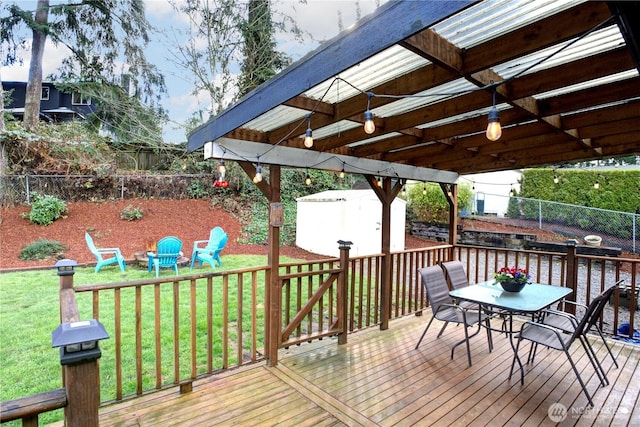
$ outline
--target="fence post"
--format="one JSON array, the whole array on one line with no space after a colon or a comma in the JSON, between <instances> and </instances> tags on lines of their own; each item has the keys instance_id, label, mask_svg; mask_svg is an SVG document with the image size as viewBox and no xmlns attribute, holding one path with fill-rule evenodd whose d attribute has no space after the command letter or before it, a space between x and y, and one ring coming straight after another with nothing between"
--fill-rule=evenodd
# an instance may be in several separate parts
<instances>
[{"instance_id":1,"label":"fence post","mask_svg":"<svg viewBox=\"0 0 640 427\"><path fill-rule=\"evenodd\" d=\"M570 239L566 241L567 247L567 265L566 282L565 286L572 289L572 293L566 299L573 302L577 302L577 290L578 268L578 261L576 255L576 248L578 241L574 239ZM565 304L564 309L567 313L575 314L575 304Z\"/></svg>"},{"instance_id":2,"label":"fence post","mask_svg":"<svg viewBox=\"0 0 640 427\"><path fill-rule=\"evenodd\" d=\"M100 403L100 385L98 359L84 360L74 364L62 364L63 384L66 390L67 404L64 409L65 426L80 426L99 427L98 411ZM80 322L73 284L74 266L78 264L73 260L59 260L56 264L58 272L60 287L60 323L73 322Z\"/></svg>"},{"instance_id":3,"label":"fence post","mask_svg":"<svg viewBox=\"0 0 640 427\"><path fill-rule=\"evenodd\" d=\"M349 253L352 242L348 241L338 240L340 252L340 266L342 271L340 277L338 285L337 306L341 332L338 336L338 344L347 344L348 326L348 296L347 287L349 272Z\"/></svg>"}]
</instances>

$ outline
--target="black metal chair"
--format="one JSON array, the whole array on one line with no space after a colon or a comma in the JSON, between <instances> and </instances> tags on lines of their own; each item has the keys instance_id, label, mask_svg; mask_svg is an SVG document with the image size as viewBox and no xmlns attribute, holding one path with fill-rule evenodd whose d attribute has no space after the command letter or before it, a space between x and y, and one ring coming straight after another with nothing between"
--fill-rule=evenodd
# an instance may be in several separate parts
<instances>
[{"instance_id":1,"label":"black metal chair","mask_svg":"<svg viewBox=\"0 0 640 427\"><path fill-rule=\"evenodd\" d=\"M445 323L436 337L441 336L449 322L464 325L465 338L454 345L451 350L451 360L453 357L455 348L462 343L466 343L469 367L472 366L470 346L468 340L480 332L480 322L484 321L487 322L487 336L490 353L493 348L489 321L491 317L480 312L479 308L476 304L475 308L464 308L454 303L453 299L449 295L449 289L442 269L439 265L417 269L420 275L427 294L433 315L415 347L417 350L429 328L435 318ZM470 336L467 329L476 325L479 328Z\"/></svg>"},{"instance_id":2,"label":"black metal chair","mask_svg":"<svg viewBox=\"0 0 640 427\"><path fill-rule=\"evenodd\" d=\"M532 343L528 359L528 363L533 361L537 345L542 345L551 349L563 351L567 357L574 372L591 407L594 407L592 399L569 352L570 347L575 341L579 341L583 347L603 386L609 384L606 375L593 350L586 335L587 331L598 321L611 293L617 289L617 284L606 290L591 301L583 317L576 323L572 333L568 334L562 330L543 323L532 321L525 322L521 327L509 376L511 379L521 341L526 339ZM567 319L571 319L571 315L567 315Z\"/></svg>"},{"instance_id":3,"label":"black metal chair","mask_svg":"<svg viewBox=\"0 0 640 427\"><path fill-rule=\"evenodd\" d=\"M543 314L541 322L547 325L555 327L569 334L573 333L577 325L586 313L588 306L583 304L571 301L563 301L563 304L568 304L576 307L576 316L559 310L546 310ZM610 347L601 330L598 324L597 319L593 319L593 322L588 324L585 333L587 333L593 330L598 334L606 348L616 368L619 367ZM603 292L605 297L604 306L610 299L612 294L624 284L624 280L619 280L616 284Z\"/></svg>"}]
</instances>

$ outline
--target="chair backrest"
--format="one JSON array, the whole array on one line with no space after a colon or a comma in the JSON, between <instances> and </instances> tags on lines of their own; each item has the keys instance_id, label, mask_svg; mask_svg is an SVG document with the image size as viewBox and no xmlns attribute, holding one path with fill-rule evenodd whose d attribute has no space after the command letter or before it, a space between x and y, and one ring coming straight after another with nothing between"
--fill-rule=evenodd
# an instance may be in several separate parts
<instances>
[{"instance_id":1,"label":"chair backrest","mask_svg":"<svg viewBox=\"0 0 640 427\"><path fill-rule=\"evenodd\" d=\"M97 249L92 238L89 233L85 232L85 239L88 247L92 254L96 256L99 260L103 260L101 255Z\"/></svg>"},{"instance_id":2,"label":"chair backrest","mask_svg":"<svg viewBox=\"0 0 640 427\"><path fill-rule=\"evenodd\" d=\"M587 309L584 315L580 321L572 337L572 341L576 337L589 331L590 328L597 323L601 315L613 292L616 291L623 280L620 280L592 300Z\"/></svg>"},{"instance_id":3,"label":"chair backrest","mask_svg":"<svg viewBox=\"0 0 640 427\"><path fill-rule=\"evenodd\" d=\"M438 312L439 308L442 304L449 304L453 303L452 299L449 295L449 290L444 273L441 267L437 265L418 269L420 275L428 297L429 303L434 313Z\"/></svg>"},{"instance_id":4,"label":"chair backrest","mask_svg":"<svg viewBox=\"0 0 640 427\"><path fill-rule=\"evenodd\" d=\"M157 248L156 252L158 260L160 266L171 266L177 263L177 260L180 255L180 253L182 246L182 241L176 237L172 236L168 236L159 240L157 244Z\"/></svg>"},{"instance_id":5,"label":"chair backrest","mask_svg":"<svg viewBox=\"0 0 640 427\"><path fill-rule=\"evenodd\" d=\"M215 251L218 255L224 248L228 240L228 236L225 232L224 234L221 238L218 243L217 249Z\"/></svg>"},{"instance_id":6,"label":"chair backrest","mask_svg":"<svg viewBox=\"0 0 640 427\"><path fill-rule=\"evenodd\" d=\"M215 226L210 232L210 234L208 242L206 246L207 249L214 249L218 247L219 247L219 243L222 238L226 234L222 228L218 226Z\"/></svg>"},{"instance_id":7,"label":"chair backrest","mask_svg":"<svg viewBox=\"0 0 640 427\"><path fill-rule=\"evenodd\" d=\"M467 275L464 266L462 262L458 260L448 261L441 264L445 272L449 282L451 289L457 289L469 286L468 276Z\"/></svg>"}]
</instances>

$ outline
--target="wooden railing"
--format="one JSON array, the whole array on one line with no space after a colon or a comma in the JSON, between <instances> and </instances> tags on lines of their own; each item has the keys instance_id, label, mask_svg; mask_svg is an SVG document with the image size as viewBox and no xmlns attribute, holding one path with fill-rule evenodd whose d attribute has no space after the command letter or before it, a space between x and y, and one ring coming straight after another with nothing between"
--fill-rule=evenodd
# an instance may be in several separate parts
<instances>
[{"instance_id":1,"label":"wooden railing","mask_svg":"<svg viewBox=\"0 0 640 427\"><path fill-rule=\"evenodd\" d=\"M101 341L102 355L100 362L100 399L103 404L137 396L149 391L180 385L182 390L188 390L193 379L265 359L265 325L267 305L265 288L270 272L266 266L248 269L127 282L74 287L74 293L82 318L93 317L101 322L110 334L110 339ZM494 271L505 265L517 265L529 269L533 281L573 287L576 301L586 304L610 283L623 279L628 287L626 302L621 294L606 307L603 330L616 336L618 327L626 321L630 326L629 338L640 323L636 297L640 283L640 259L608 258L582 255L478 247L441 245L392 253L391 319L420 312L427 308L427 300L416 269L452 259L459 259L464 263L471 283L490 280ZM291 345L346 331L352 332L381 324L380 301L382 254L350 258L342 264L338 258L286 264L280 266L282 308L283 345ZM343 327L339 327L337 284L341 273L347 290L344 300L347 314ZM67 285L61 296L68 301L71 288ZM23 414L19 403L13 410Z\"/></svg>"},{"instance_id":2,"label":"wooden railing","mask_svg":"<svg viewBox=\"0 0 640 427\"><path fill-rule=\"evenodd\" d=\"M101 362L103 402L117 400L170 386L263 359L265 354L265 327L266 305L264 284L269 274L266 266L249 269L100 285L75 287L77 293L90 293L93 316L101 321L112 334L112 339L104 342ZM494 271L505 265L518 265L529 269L533 281L561 285L567 283L568 264L576 264L578 284L576 299L586 304L609 283L624 277L634 293L639 288L640 260L575 256L571 262L566 254L460 246L441 246L392 253L392 274L391 319L423 311L428 304L416 269L452 259L462 259L472 283L490 280ZM286 346L340 333L337 327L337 292L334 284L340 269L338 258L281 265L282 317L283 338L279 346ZM380 324L380 271L382 254L349 258L347 281L347 331L352 332ZM618 300L608 307L611 320L604 324L604 330L614 335L622 321L638 326L636 302L632 300L630 309L621 308Z\"/></svg>"}]
</instances>

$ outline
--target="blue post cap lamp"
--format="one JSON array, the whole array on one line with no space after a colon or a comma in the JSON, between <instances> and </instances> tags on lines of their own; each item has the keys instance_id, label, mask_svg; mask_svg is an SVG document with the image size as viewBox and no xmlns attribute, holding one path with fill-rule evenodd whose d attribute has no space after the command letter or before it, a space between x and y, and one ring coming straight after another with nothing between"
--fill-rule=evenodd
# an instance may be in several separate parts
<instances>
[{"instance_id":1,"label":"blue post cap lamp","mask_svg":"<svg viewBox=\"0 0 640 427\"><path fill-rule=\"evenodd\" d=\"M63 323L52 332L52 347L60 347L60 361L61 365L72 365L87 361L95 360L101 358L101 351L98 344L99 340L109 339L109 336L102 324L94 319L84 321L70 322Z\"/></svg>"}]
</instances>

